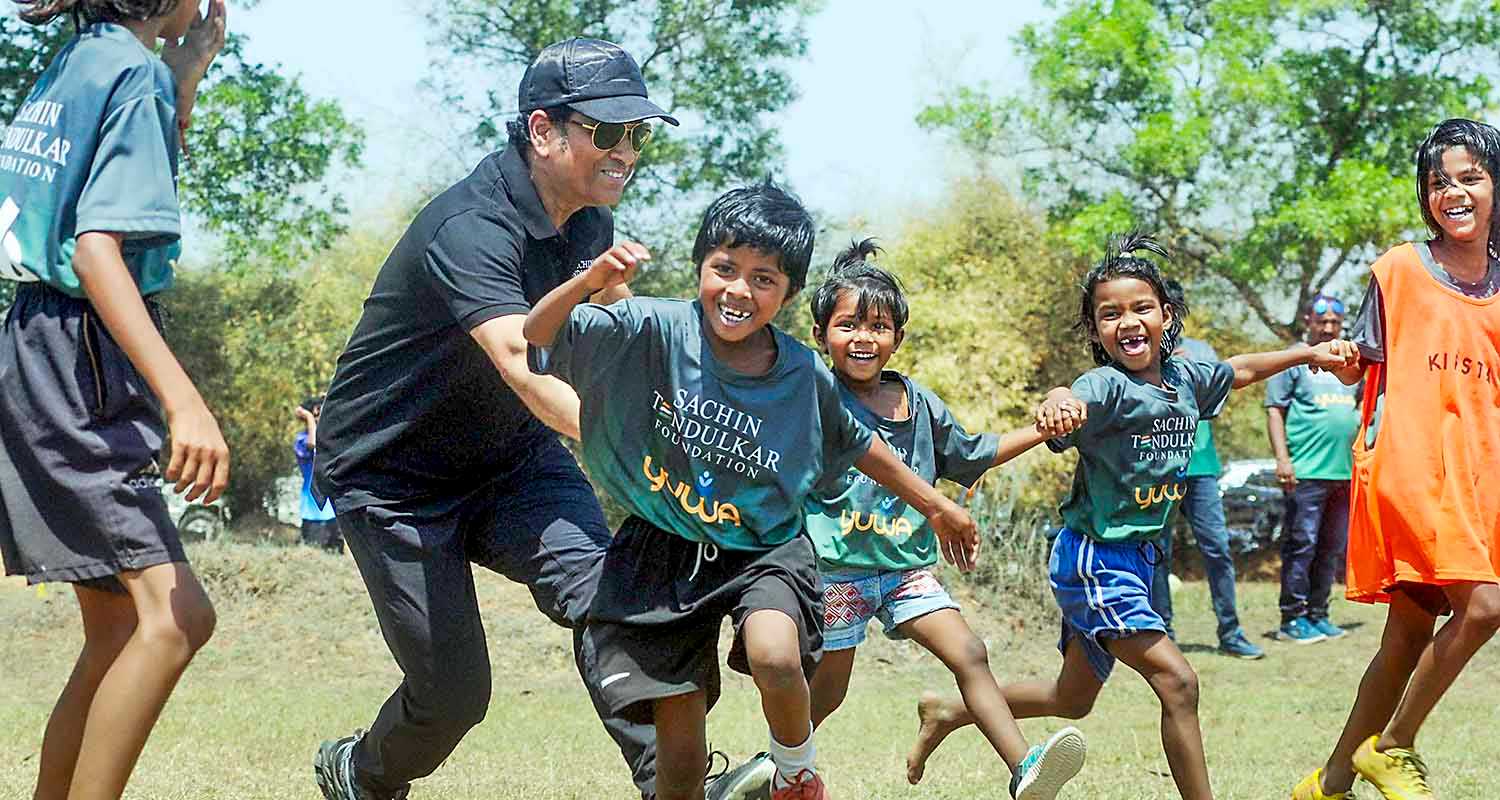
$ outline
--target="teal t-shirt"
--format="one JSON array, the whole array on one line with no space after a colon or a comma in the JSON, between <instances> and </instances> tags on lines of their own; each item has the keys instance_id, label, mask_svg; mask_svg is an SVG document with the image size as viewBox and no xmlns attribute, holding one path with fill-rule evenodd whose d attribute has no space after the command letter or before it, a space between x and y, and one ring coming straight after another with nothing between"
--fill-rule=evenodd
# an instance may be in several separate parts
<instances>
[{"instance_id":1,"label":"teal t-shirt","mask_svg":"<svg viewBox=\"0 0 1500 800\"><path fill-rule=\"evenodd\" d=\"M1286 439L1294 471L1299 480L1348 480L1352 473L1352 445L1360 424L1360 415L1355 406L1360 387L1346 385L1326 369L1315 372L1304 364L1274 375L1267 383L1265 406L1282 408L1285 412Z\"/></svg>"},{"instance_id":2,"label":"teal t-shirt","mask_svg":"<svg viewBox=\"0 0 1500 800\"><path fill-rule=\"evenodd\" d=\"M43 282L69 295L84 297L72 264L77 235L91 231L124 234L123 257L143 296L169 288L179 251L180 215L175 184L178 148L174 81L169 69L123 26L104 23L88 26L60 51L38 80L0 141L0 278L24 282Z\"/></svg>"},{"instance_id":3,"label":"teal t-shirt","mask_svg":"<svg viewBox=\"0 0 1500 800\"><path fill-rule=\"evenodd\" d=\"M813 492L805 503L807 529L819 556L821 570L830 571L850 568L893 571L913 569L934 564L939 556L935 535L925 517L859 471L851 468L831 491ZM884 419L869 409L841 382L837 385L843 405L863 424L877 432L888 445L922 479L932 485L941 477L971 487L993 463L999 439L993 434L972 435L966 432L939 398L926 387L893 371L886 371L881 380L902 382L908 398L909 416L903 420Z\"/></svg>"},{"instance_id":4,"label":"teal t-shirt","mask_svg":"<svg viewBox=\"0 0 1500 800\"><path fill-rule=\"evenodd\" d=\"M684 538L733 550L765 550L803 534L803 502L820 482L841 480L845 471L869 449L873 434L842 405L834 376L812 350L773 327L778 358L767 375L749 376L718 363L707 340L698 301L634 298L607 305L577 305L551 349L542 353L545 368L573 386L579 394L583 459L593 479L635 515Z\"/></svg>"},{"instance_id":5,"label":"teal t-shirt","mask_svg":"<svg viewBox=\"0 0 1500 800\"><path fill-rule=\"evenodd\" d=\"M1171 356L1162 365L1163 387L1148 383L1113 365L1096 368L1079 377L1070 387L1074 395L1087 404L1088 419L1082 428L1046 443L1057 453L1076 446L1080 454L1070 493L1060 509L1066 527L1097 541L1116 542L1150 539L1158 536L1175 505L1184 497L1187 465L1194 447L1199 420L1216 417L1233 387L1234 369L1226 362L1203 362Z\"/></svg>"},{"instance_id":6,"label":"teal t-shirt","mask_svg":"<svg viewBox=\"0 0 1500 800\"><path fill-rule=\"evenodd\" d=\"M1195 445L1188 464L1186 477L1218 476L1222 470L1214 441L1212 424L1206 420L1200 419L1195 434ZM1184 337L1181 341L1179 348L1186 358L1196 361L1216 363L1220 360L1214 350L1208 343L1198 339Z\"/></svg>"}]
</instances>

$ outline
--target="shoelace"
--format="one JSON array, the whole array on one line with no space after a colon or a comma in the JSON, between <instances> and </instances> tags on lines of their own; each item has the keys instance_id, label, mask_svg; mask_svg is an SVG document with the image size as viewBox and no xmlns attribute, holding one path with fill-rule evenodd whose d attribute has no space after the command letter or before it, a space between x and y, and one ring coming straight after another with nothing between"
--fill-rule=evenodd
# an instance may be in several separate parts
<instances>
[{"instance_id":1,"label":"shoelace","mask_svg":"<svg viewBox=\"0 0 1500 800\"><path fill-rule=\"evenodd\" d=\"M704 783L706 787L728 773L732 763L727 754L722 751L716 750L712 750L709 754ZM723 766L717 772L713 772L716 758L723 761Z\"/></svg>"},{"instance_id":2,"label":"shoelace","mask_svg":"<svg viewBox=\"0 0 1500 800\"><path fill-rule=\"evenodd\" d=\"M1384 753L1397 762L1397 766L1413 780L1422 791L1429 793L1431 792L1427 782L1427 769L1424 762L1415 752L1404 749L1393 748Z\"/></svg>"},{"instance_id":3,"label":"shoelace","mask_svg":"<svg viewBox=\"0 0 1500 800\"><path fill-rule=\"evenodd\" d=\"M798 771L793 783L788 784L777 790L772 793L779 795L779 800L817 800L818 796L817 775L806 769Z\"/></svg>"}]
</instances>

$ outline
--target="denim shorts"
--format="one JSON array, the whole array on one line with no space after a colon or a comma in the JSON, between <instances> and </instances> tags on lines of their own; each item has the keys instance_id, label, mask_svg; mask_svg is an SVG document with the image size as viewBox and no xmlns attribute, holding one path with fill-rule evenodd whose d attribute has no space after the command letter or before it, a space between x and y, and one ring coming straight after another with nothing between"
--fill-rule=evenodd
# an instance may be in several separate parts
<instances>
[{"instance_id":1,"label":"denim shorts","mask_svg":"<svg viewBox=\"0 0 1500 800\"><path fill-rule=\"evenodd\" d=\"M903 571L847 570L823 573L824 589L824 651L855 648L865 640L867 624L876 617L883 623L885 636L892 639L907 638L896 630L899 625L938 610L960 608L929 569L921 568Z\"/></svg>"},{"instance_id":2,"label":"denim shorts","mask_svg":"<svg viewBox=\"0 0 1500 800\"><path fill-rule=\"evenodd\" d=\"M1084 647L1090 664L1101 683L1107 679L1116 660L1106 649L1105 640L1123 638L1147 631L1165 631L1165 622L1150 605L1150 588L1153 580L1154 560L1146 550L1152 542L1098 542L1064 527L1054 540L1049 565L1049 579L1063 616L1059 650L1065 653L1071 639L1078 638Z\"/></svg>"}]
</instances>

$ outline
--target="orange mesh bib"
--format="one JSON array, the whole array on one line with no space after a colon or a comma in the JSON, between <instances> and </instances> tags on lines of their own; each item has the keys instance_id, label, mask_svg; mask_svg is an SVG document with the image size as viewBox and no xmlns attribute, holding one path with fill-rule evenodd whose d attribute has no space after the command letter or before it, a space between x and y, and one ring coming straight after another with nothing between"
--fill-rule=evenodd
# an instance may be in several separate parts
<instances>
[{"instance_id":1,"label":"orange mesh bib","mask_svg":"<svg viewBox=\"0 0 1500 800\"><path fill-rule=\"evenodd\" d=\"M1469 298L1443 285L1427 271L1411 243L1386 252L1372 267L1384 304L1385 363L1372 366L1366 375L1360 435L1355 440L1348 561L1348 597L1367 602L1388 600L1387 591L1399 583L1444 584L1462 581L1500 582L1500 411L1500 294L1486 299ZM1374 447L1366 449L1366 433L1383 370L1385 377L1384 409Z\"/></svg>"}]
</instances>

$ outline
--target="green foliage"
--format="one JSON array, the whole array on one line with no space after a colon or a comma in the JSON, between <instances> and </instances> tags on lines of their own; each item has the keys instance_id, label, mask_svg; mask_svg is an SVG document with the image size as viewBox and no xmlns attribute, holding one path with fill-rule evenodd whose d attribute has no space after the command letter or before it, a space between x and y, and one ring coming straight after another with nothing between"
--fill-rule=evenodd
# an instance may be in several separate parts
<instances>
[{"instance_id":1,"label":"green foliage","mask_svg":"<svg viewBox=\"0 0 1500 800\"><path fill-rule=\"evenodd\" d=\"M325 391L333 373L334 365L360 312L360 303L399 228L395 224L347 235L294 269L253 264L239 272L194 270L181 273L175 290L163 296L169 315L166 338L214 412L231 447L232 471L230 502L238 515L255 510L276 478L296 472L290 443L301 426L292 408L305 397Z\"/></svg>"},{"instance_id":2,"label":"green foliage","mask_svg":"<svg viewBox=\"0 0 1500 800\"><path fill-rule=\"evenodd\" d=\"M330 171L339 166L357 167L363 148L363 131L346 118L336 102L310 98L295 78L284 77L265 65L244 61L242 42L237 40L216 64L201 93L188 136L189 155L180 179L184 206L204 221L206 229L220 236L223 263L241 267L252 262L274 269L293 268L313 253L329 246L345 229L346 206L342 194L325 188Z\"/></svg>"},{"instance_id":3,"label":"green foliage","mask_svg":"<svg viewBox=\"0 0 1500 800\"><path fill-rule=\"evenodd\" d=\"M344 229L345 204L342 195L325 187L330 171L340 166L356 167L363 149L363 135L334 102L310 98L295 78L282 77L273 68L244 59L245 39L233 34L200 88L179 179L184 210L221 238L221 263L230 267L244 266L252 259L270 269L285 269L330 244ZM0 21L0 119L10 120L53 55L72 38L72 24L61 20L36 28L5 14ZM0 303L9 303L11 287L0 288Z\"/></svg>"},{"instance_id":4,"label":"green foliage","mask_svg":"<svg viewBox=\"0 0 1500 800\"><path fill-rule=\"evenodd\" d=\"M977 178L957 183L942 206L914 221L879 262L899 276L906 286L911 312L906 337L890 366L914 376L941 396L969 431L1005 431L1031 424L1033 410L1050 388L1067 384L1092 366L1084 338L1073 330L1083 264L1050 242L1041 220L1021 206L993 179ZM1016 489L1021 504L1031 510L1053 507L1061 497L1073 461L1036 450L1003 467L986 481L1010 480L1003 476L1024 475Z\"/></svg>"},{"instance_id":5,"label":"green foliage","mask_svg":"<svg viewBox=\"0 0 1500 800\"><path fill-rule=\"evenodd\" d=\"M657 257L652 272L692 272L684 267L696 218L709 197L726 187L765 177L781 162L781 147L773 117L796 97L785 65L806 52L802 25L813 4L808 0L584 0L576 3L553 0L442 0L435 11L436 41L445 55L437 62L435 80L450 96L450 101L476 120L475 137L485 147L498 147L505 141L505 123L516 116L516 86L525 67L545 45L574 36L601 38L621 44L639 61L653 100L684 121L682 129L660 124L616 217L620 234L648 242ZM464 100L461 78L479 74L491 88L477 103ZM678 276L642 276L676 294L690 279Z\"/></svg>"},{"instance_id":6,"label":"green foliage","mask_svg":"<svg viewBox=\"0 0 1500 800\"><path fill-rule=\"evenodd\" d=\"M1136 225L1158 233L1176 252L1180 276L1233 300L1280 337L1298 334L1297 308L1322 287L1347 288L1347 266L1363 263L1422 227L1413 196L1412 152L1434 123L1449 116L1479 117L1495 102L1492 57L1500 38L1500 1L1478 0L1364 2L1360 0L1066 0L1056 20L1026 27L1014 40L1031 73L1029 91L996 97L983 87L961 86L919 116L920 125L944 132L975 153L1023 156L1025 193L1044 202L1061 239L1084 252L1096 251L1105 233Z\"/></svg>"}]
</instances>

